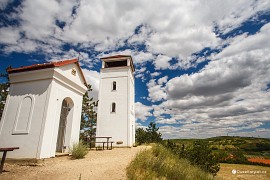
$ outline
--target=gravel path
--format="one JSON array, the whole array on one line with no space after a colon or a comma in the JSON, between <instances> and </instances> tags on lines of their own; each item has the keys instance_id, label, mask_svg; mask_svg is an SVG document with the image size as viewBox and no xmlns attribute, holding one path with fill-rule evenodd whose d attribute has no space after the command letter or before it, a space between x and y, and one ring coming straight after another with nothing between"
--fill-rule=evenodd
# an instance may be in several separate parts
<instances>
[{"instance_id":1,"label":"gravel path","mask_svg":"<svg viewBox=\"0 0 270 180\"><path fill-rule=\"evenodd\" d=\"M115 180L126 179L126 168L130 162L135 156L139 152L144 149L149 147L143 146L128 148L116 148L112 150L98 151L91 151L87 154L86 158L77 160L71 160L68 156L46 159L44 162L37 166L24 166L16 164L6 163L4 169L9 172L4 172L0 175L0 179L7 180L5 179L28 180L38 179L51 180L65 180L69 179L74 180L79 180L81 176L81 180Z\"/></svg>"}]
</instances>

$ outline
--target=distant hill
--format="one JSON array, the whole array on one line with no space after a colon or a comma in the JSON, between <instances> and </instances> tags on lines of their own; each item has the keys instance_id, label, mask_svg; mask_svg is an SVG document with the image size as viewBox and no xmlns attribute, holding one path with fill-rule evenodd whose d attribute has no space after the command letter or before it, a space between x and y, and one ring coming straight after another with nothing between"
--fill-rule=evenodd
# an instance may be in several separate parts
<instances>
[{"instance_id":1,"label":"distant hill","mask_svg":"<svg viewBox=\"0 0 270 180\"><path fill-rule=\"evenodd\" d=\"M207 142L214 151L224 150L233 149L237 149L243 151L243 153L247 156L261 156L265 158L269 158L270 160L270 139L268 138L247 137L229 136L218 136L220 137L215 137L204 139L172 139L170 140L179 145L185 144L187 146L191 145L194 141L199 140L201 140Z\"/></svg>"}]
</instances>

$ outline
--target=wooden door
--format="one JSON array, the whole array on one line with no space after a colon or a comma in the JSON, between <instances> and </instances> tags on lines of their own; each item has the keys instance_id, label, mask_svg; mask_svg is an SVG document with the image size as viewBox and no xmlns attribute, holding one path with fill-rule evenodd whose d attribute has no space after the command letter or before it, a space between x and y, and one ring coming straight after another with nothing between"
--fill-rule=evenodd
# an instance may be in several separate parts
<instances>
[{"instance_id":1,"label":"wooden door","mask_svg":"<svg viewBox=\"0 0 270 180\"><path fill-rule=\"evenodd\" d=\"M61 111L60 119L59 124L58 134L57 141L56 152L63 152L64 146L65 134L67 118L69 110L68 105L66 101L67 100L63 100Z\"/></svg>"}]
</instances>

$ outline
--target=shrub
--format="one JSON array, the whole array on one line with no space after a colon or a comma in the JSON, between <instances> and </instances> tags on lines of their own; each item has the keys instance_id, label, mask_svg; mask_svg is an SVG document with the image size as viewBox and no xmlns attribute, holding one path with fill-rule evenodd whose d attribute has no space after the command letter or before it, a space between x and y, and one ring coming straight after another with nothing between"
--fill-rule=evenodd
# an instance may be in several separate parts
<instances>
[{"instance_id":1,"label":"shrub","mask_svg":"<svg viewBox=\"0 0 270 180\"><path fill-rule=\"evenodd\" d=\"M183 143L181 147L170 140L167 140L167 143L165 143L165 146L175 154L179 156L179 158L183 158L187 159L192 163L190 164L195 165L197 166L206 172L210 173L214 176L216 175L220 168L220 166L218 162L218 158L213 154L211 149L207 143L203 141L194 141L192 145L189 145L187 148Z\"/></svg>"},{"instance_id":2,"label":"shrub","mask_svg":"<svg viewBox=\"0 0 270 180\"><path fill-rule=\"evenodd\" d=\"M71 150L71 154L73 158L77 159L81 159L85 157L85 156L88 152L87 146L83 144L83 142L81 141L77 143L74 143Z\"/></svg>"},{"instance_id":3,"label":"shrub","mask_svg":"<svg viewBox=\"0 0 270 180\"><path fill-rule=\"evenodd\" d=\"M207 179L214 179L211 175L196 167L191 165L189 161L184 159L179 159L178 156L173 153L161 145L153 145L152 149L142 151L138 154L137 154L135 158L130 164L127 168L127 175L128 179L134 180L163 179L182 179L191 180L198 179L202 180Z\"/></svg>"},{"instance_id":4,"label":"shrub","mask_svg":"<svg viewBox=\"0 0 270 180\"><path fill-rule=\"evenodd\" d=\"M227 150L221 150L217 153L218 161L224 163L241 164L246 164L248 163L247 159L244 155L242 151L238 149L231 149Z\"/></svg>"},{"instance_id":5,"label":"shrub","mask_svg":"<svg viewBox=\"0 0 270 180\"><path fill-rule=\"evenodd\" d=\"M139 145L143 144L148 142L148 136L146 131L142 128L138 128L137 130L136 128L136 133L135 138L136 136L136 143Z\"/></svg>"},{"instance_id":6,"label":"shrub","mask_svg":"<svg viewBox=\"0 0 270 180\"><path fill-rule=\"evenodd\" d=\"M194 165L196 165L205 171L211 173L215 176L219 170L220 168L220 164L219 166L218 160L213 154L211 149L208 144L202 141L195 141L193 144L193 146L187 150L187 157L190 162Z\"/></svg>"},{"instance_id":7,"label":"shrub","mask_svg":"<svg viewBox=\"0 0 270 180\"><path fill-rule=\"evenodd\" d=\"M154 122L150 122L150 123L146 129L145 131L143 128L140 128L136 129L136 133L135 138L136 136L136 141L139 145L141 144L148 143L152 143L161 142L162 140L161 136L163 135L157 131L159 130L159 129Z\"/></svg>"}]
</instances>

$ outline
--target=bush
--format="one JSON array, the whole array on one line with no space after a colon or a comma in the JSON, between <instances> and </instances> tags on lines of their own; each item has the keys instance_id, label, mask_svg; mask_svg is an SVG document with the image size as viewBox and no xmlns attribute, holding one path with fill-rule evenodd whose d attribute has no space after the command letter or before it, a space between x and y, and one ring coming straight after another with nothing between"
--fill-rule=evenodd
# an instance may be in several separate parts
<instances>
[{"instance_id":1,"label":"bush","mask_svg":"<svg viewBox=\"0 0 270 180\"><path fill-rule=\"evenodd\" d=\"M136 129L136 136L135 134L136 139L136 143L139 145L143 144L148 142L148 138L147 133L143 128L140 128Z\"/></svg>"},{"instance_id":2,"label":"bush","mask_svg":"<svg viewBox=\"0 0 270 180\"><path fill-rule=\"evenodd\" d=\"M161 145L154 145L151 149L140 152L130 164L127 168L127 175L128 179L134 180L163 179L182 179L191 180L198 179L202 180L207 179L213 179L212 174L207 173L196 167L191 165L189 161L184 159L179 159L178 156L173 153Z\"/></svg>"},{"instance_id":3,"label":"bush","mask_svg":"<svg viewBox=\"0 0 270 180\"><path fill-rule=\"evenodd\" d=\"M73 158L77 159L81 159L85 157L85 156L88 152L87 146L83 144L83 142L81 141L78 143L73 144L71 151L71 154Z\"/></svg>"},{"instance_id":4,"label":"bush","mask_svg":"<svg viewBox=\"0 0 270 180\"><path fill-rule=\"evenodd\" d=\"M196 165L205 171L211 173L212 173L215 177L220 168L217 157L214 156L211 149L208 144L202 141L195 141L192 147L187 150L187 157L190 162L194 165Z\"/></svg>"},{"instance_id":5,"label":"bush","mask_svg":"<svg viewBox=\"0 0 270 180\"><path fill-rule=\"evenodd\" d=\"M154 122L150 122L150 123L146 129L145 131L143 128L140 128L136 129L136 133L135 138L136 136L136 141L138 144L138 145L146 143L155 143L160 142L162 141L162 137L161 139L162 134L158 132L159 129Z\"/></svg>"},{"instance_id":6,"label":"bush","mask_svg":"<svg viewBox=\"0 0 270 180\"><path fill-rule=\"evenodd\" d=\"M166 144L165 142L165 147L175 154L179 156L179 158L183 158L187 159L192 163L190 164L195 165L197 166L203 170L208 173L211 173L215 177L220 168L220 166L218 162L218 158L213 154L211 149L207 143L203 141L194 141L192 145L187 146L187 148L183 143L181 147L170 140L167 140Z\"/></svg>"},{"instance_id":7,"label":"bush","mask_svg":"<svg viewBox=\"0 0 270 180\"><path fill-rule=\"evenodd\" d=\"M246 158L241 150L237 149L228 149L226 150L221 150L217 153L218 161L222 163L241 164L247 164L248 162L247 158Z\"/></svg>"}]
</instances>

